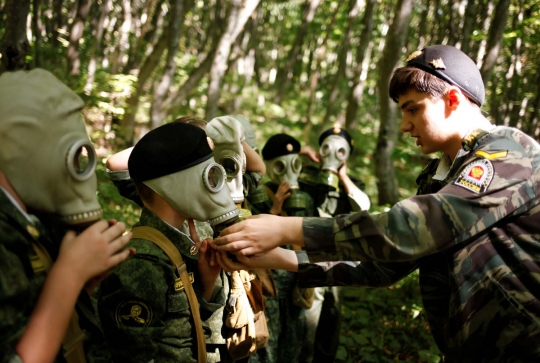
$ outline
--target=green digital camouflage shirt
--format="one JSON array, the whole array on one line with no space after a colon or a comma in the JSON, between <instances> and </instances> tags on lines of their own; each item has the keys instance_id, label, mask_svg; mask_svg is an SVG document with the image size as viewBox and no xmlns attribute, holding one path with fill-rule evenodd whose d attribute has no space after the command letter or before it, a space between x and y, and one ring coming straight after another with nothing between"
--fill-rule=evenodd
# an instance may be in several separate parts
<instances>
[{"instance_id":1,"label":"green digital camouflage shirt","mask_svg":"<svg viewBox=\"0 0 540 363\"><path fill-rule=\"evenodd\" d=\"M307 253L299 252L299 281L313 285L389 286L416 269L420 268L420 285L425 311L438 346L450 362L540 362L540 218L540 146L532 138L513 128L497 127L489 132L478 130L472 132L463 140L463 147L452 164L444 157L434 170L419 181L420 189L431 194L414 196L398 203L387 212L375 215L362 212L333 219L304 218L303 229ZM437 185L430 191L429 185Z\"/></svg>"},{"instance_id":2,"label":"green digital camouflage shirt","mask_svg":"<svg viewBox=\"0 0 540 363\"><path fill-rule=\"evenodd\" d=\"M98 308L102 326L115 362L196 362L197 352L196 332L187 296L184 290L176 291L174 287L175 280L178 276L175 268L165 253L152 242L141 239L132 239L128 245L137 249L137 254L115 268L112 273L100 284ZM194 245L189 237L163 221L144 207L137 226L148 226L158 229L180 250L188 271L194 274L193 286L199 301L201 317L207 339L212 333L212 328L206 321L218 321L222 320L212 318L212 314L222 312L221 308L225 303L222 287L216 284L210 303L205 301L201 296L200 278L197 267L198 254L190 255L190 248Z\"/></svg>"},{"instance_id":3,"label":"green digital camouflage shirt","mask_svg":"<svg viewBox=\"0 0 540 363\"><path fill-rule=\"evenodd\" d=\"M34 216L25 215L12 202L0 187L0 336L0 363L9 362L20 362L20 358L16 355L15 348L27 326L44 284L46 277L44 266L36 254L32 246L33 242L38 241L46 248L54 260L61 242L50 238L54 234ZM110 355L97 321L89 296L86 292L82 291L77 302L76 308L78 313L80 327L85 333L84 347L87 363L110 362ZM63 355L59 353L54 362L65 362Z\"/></svg>"}]
</instances>

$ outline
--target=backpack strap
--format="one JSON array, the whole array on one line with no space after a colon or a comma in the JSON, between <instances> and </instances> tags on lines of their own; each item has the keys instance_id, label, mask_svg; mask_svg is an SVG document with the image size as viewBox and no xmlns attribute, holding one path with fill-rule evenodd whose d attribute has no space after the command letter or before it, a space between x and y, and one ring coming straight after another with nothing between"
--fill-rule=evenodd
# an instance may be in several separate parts
<instances>
[{"instance_id":1,"label":"backpack strap","mask_svg":"<svg viewBox=\"0 0 540 363\"><path fill-rule=\"evenodd\" d=\"M186 265L183 261L181 254L169 239L161 232L154 228L146 226L139 226L132 229L132 238L144 239L152 242L164 251L177 270L184 288L187 295L190 307L194 320L196 330L198 351L198 362L202 363L206 363L207 359L206 348L206 344L200 314L198 301L192 285L193 279L193 274L188 274ZM177 287L175 282L175 284L175 290Z\"/></svg>"},{"instance_id":2,"label":"backpack strap","mask_svg":"<svg viewBox=\"0 0 540 363\"><path fill-rule=\"evenodd\" d=\"M67 363L86 363L86 358L83 344L85 336L79 325L79 318L75 308L69 321L65 336L63 340L63 355ZM38 259L47 274L52 266L53 262L49 254L43 245L37 241L33 241L32 245ZM34 260L31 264L35 265Z\"/></svg>"}]
</instances>

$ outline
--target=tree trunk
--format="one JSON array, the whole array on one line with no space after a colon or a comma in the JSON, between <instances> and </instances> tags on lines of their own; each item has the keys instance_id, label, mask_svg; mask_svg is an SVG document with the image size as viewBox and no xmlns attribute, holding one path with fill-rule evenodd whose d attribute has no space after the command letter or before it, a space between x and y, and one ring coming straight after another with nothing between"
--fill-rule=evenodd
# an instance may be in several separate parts
<instances>
[{"instance_id":1,"label":"tree trunk","mask_svg":"<svg viewBox=\"0 0 540 363\"><path fill-rule=\"evenodd\" d=\"M2 69L0 69L0 73L3 71L11 71L23 69L27 68L26 61L26 56L28 52L29 45L26 33L26 23L30 9L30 0L7 0L4 10L10 15L6 17L5 30L4 37L1 48L2 58Z\"/></svg>"},{"instance_id":2,"label":"tree trunk","mask_svg":"<svg viewBox=\"0 0 540 363\"><path fill-rule=\"evenodd\" d=\"M119 73L122 68L124 64L123 57L126 53L129 47L129 35L132 25L132 12L130 0L122 0L121 4L122 8L123 20L122 25L120 28L120 35L118 43L116 45L115 50L112 56L110 71L111 74L115 74Z\"/></svg>"},{"instance_id":3,"label":"tree trunk","mask_svg":"<svg viewBox=\"0 0 540 363\"><path fill-rule=\"evenodd\" d=\"M124 116L120 122L121 130L123 131L122 136L126 147L132 145L134 140L134 133L135 119L138 107L140 97L142 93L144 86L157 66L168 44L168 31L164 31L154 47L152 52L146 59L139 72L138 79L134 91L126 102L126 106Z\"/></svg>"},{"instance_id":4,"label":"tree trunk","mask_svg":"<svg viewBox=\"0 0 540 363\"><path fill-rule=\"evenodd\" d=\"M484 84L487 84L491 76L499 53L508 16L510 0L500 0L497 4L492 22L490 27L486 50L483 60L481 69L481 73Z\"/></svg>"},{"instance_id":5,"label":"tree trunk","mask_svg":"<svg viewBox=\"0 0 540 363\"><path fill-rule=\"evenodd\" d=\"M169 33L170 35L168 45L167 58L164 71L160 81L154 88L153 100L150 113L151 113L151 127L153 129L161 125L166 114L163 105L166 96L173 80L176 66L175 59L178 50L183 16L184 18L184 4L183 0L175 0L172 4L172 6L169 23Z\"/></svg>"},{"instance_id":6,"label":"tree trunk","mask_svg":"<svg viewBox=\"0 0 540 363\"><path fill-rule=\"evenodd\" d=\"M295 41L285 61L284 65L280 68L276 77L277 87L275 102L279 104L281 102L281 98L289 83L292 79L292 70L295 63L301 61L300 56L301 51L308 28L314 17L316 9L319 5L321 0L306 0L304 6L301 24L296 34Z\"/></svg>"},{"instance_id":7,"label":"tree trunk","mask_svg":"<svg viewBox=\"0 0 540 363\"><path fill-rule=\"evenodd\" d=\"M330 122L338 95L340 92L340 83L345 76L347 64L347 58L350 48L350 41L352 37L352 28L360 10L358 0L349 0L349 8L347 26L344 34L344 38L340 52L338 56L338 69L332 83L330 93L328 97L327 106L324 118L320 128L321 133L325 129L326 129Z\"/></svg>"},{"instance_id":8,"label":"tree trunk","mask_svg":"<svg viewBox=\"0 0 540 363\"><path fill-rule=\"evenodd\" d=\"M58 30L63 27L63 23L62 10L63 0L53 0L53 4L52 15L53 13L52 22L51 45L53 49L57 49L59 45L58 36Z\"/></svg>"},{"instance_id":9,"label":"tree trunk","mask_svg":"<svg viewBox=\"0 0 540 363\"><path fill-rule=\"evenodd\" d=\"M470 48L470 44L473 27L475 23L477 14L476 13L476 2L472 0L467 0L467 4L465 10L463 25L462 31L461 50L466 54L468 54Z\"/></svg>"},{"instance_id":10,"label":"tree trunk","mask_svg":"<svg viewBox=\"0 0 540 363\"><path fill-rule=\"evenodd\" d=\"M67 51L68 73L69 76L76 76L80 75L80 64L79 43L84 31L84 24L92 6L93 0L77 0L77 9L75 17L71 26L69 38L69 45Z\"/></svg>"},{"instance_id":11,"label":"tree trunk","mask_svg":"<svg viewBox=\"0 0 540 363\"><path fill-rule=\"evenodd\" d=\"M395 177L395 172L391 155L394 148L397 137L398 125L396 114L396 106L388 95L389 93L389 83L395 67L401 59L403 47L412 10L413 0L398 0L395 9L395 13L393 21L386 36L386 42L379 63L379 71L380 77L378 81L378 85L380 108L380 126L376 149L374 154L375 169L375 173L378 180L378 190L379 204L382 205L388 204L392 205L399 201L399 195Z\"/></svg>"},{"instance_id":12,"label":"tree trunk","mask_svg":"<svg viewBox=\"0 0 540 363\"><path fill-rule=\"evenodd\" d=\"M232 43L234 42L247 21L261 0L246 0L244 5L241 9L241 0L233 0L231 10L227 22L227 29L221 37L217 45L217 51L210 70L210 76L206 109L206 119L210 120L217 115L218 104L221 92L221 84L222 78L225 73Z\"/></svg>"},{"instance_id":13,"label":"tree trunk","mask_svg":"<svg viewBox=\"0 0 540 363\"><path fill-rule=\"evenodd\" d=\"M40 6L41 0L32 0L32 31L34 38L34 67L41 67L41 59L40 55L41 47L41 32L39 28L39 22L41 14L39 10Z\"/></svg>"},{"instance_id":14,"label":"tree trunk","mask_svg":"<svg viewBox=\"0 0 540 363\"><path fill-rule=\"evenodd\" d=\"M89 55L90 60L88 67L86 84L84 89L86 94L90 95L95 77L96 66L97 62L96 57L96 52L101 50L101 44L104 32L104 24L106 19L109 14L110 9L111 5L111 0L103 0L100 9L99 14L99 18L96 25L96 29L94 37L94 41L90 50Z\"/></svg>"},{"instance_id":15,"label":"tree trunk","mask_svg":"<svg viewBox=\"0 0 540 363\"><path fill-rule=\"evenodd\" d=\"M346 128L350 130L354 128L357 123L356 119L363 88L362 83L361 76L363 72L363 64L370 41L371 34L373 26L373 13L375 8L376 0L367 0L362 22L362 30L358 46L356 52L355 66L353 76L353 82L349 90L345 121Z\"/></svg>"}]
</instances>

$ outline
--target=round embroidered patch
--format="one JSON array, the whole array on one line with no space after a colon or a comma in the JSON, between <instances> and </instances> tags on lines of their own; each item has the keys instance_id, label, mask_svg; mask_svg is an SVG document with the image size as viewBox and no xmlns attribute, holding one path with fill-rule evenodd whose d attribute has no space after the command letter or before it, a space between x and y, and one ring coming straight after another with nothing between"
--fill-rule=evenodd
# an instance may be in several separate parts
<instances>
[{"instance_id":1,"label":"round embroidered patch","mask_svg":"<svg viewBox=\"0 0 540 363\"><path fill-rule=\"evenodd\" d=\"M117 306L115 315L117 324L119 325L131 327L139 327L143 326L145 327L149 325L152 319L152 310L145 304L139 301L124 301Z\"/></svg>"},{"instance_id":2,"label":"round embroidered patch","mask_svg":"<svg viewBox=\"0 0 540 363\"><path fill-rule=\"evenodd\" d=\"M481 159L480 160L476 160L466 166L457 179L454 184L462 187L476 193L482 193L487 189L491 182L494 174L493 171L493 165L488 159Z\"/></svg>"}]
</instances>

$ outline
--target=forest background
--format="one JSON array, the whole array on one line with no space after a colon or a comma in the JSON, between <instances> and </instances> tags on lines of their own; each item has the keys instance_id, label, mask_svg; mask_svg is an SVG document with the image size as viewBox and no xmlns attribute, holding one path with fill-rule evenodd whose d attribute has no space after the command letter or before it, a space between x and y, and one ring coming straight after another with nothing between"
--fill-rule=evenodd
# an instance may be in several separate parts
<instances>
[{"instance_id":1,"label":"forest background","mask_svg":"<svg viewBox=\"0 0 540 363\"><path fill-rule=\"evenodd\" d=\"M427 45L442 43L456 46L469 55L480 68L488 94L482 109L494 124L515 126L539 140L540 78L537 62L540 57L540 18L538 0L425 0L289 0L0 0L0 19L1 59L0 71L40 67L51 71L76 91L86 102L84 113L89 133L102 162L98 163L99 195L107 217L134 224L140 211L136 206L121 198L106 177L104 163L111 154L133 144L147 131L183 115L194 115L208 120L224 114L241 114L252 122L261 148L272 133L285 132L316 148L319 133L329 127L344 127L352 134L356 147L348 163L350 174L365 183L365 191L371 197L374 214L415 193L415 178L432 156L422 155L412 141L399 134L399 112L388 96L388 85L393 69L402 65L409 54ZM441 355L430 335L420 299L416 274L387 289L343 288L342 324L337 362L440 362Z\"/></svg>"}]
</instances>

